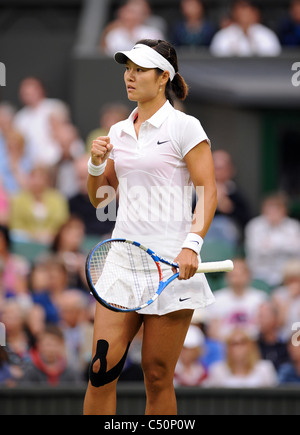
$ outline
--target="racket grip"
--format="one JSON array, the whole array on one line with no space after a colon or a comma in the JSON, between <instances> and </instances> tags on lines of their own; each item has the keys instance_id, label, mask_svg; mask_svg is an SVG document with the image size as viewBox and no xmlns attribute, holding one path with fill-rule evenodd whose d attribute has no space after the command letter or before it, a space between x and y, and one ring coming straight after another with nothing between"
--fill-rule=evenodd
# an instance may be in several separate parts
<instances>
[{"instance_id":1,"label":"racket grip","mask_svg":"<svg viewBox=\"0 0 300 435\"><path fill-rule=\"evenodd\" d=\"M225 261L208 262L200 263L198 268L197 273L204 273L223 272L228 272L233 270L234 266L232 261L230 260L223 260Z\"/></svg>"}]
</instances>

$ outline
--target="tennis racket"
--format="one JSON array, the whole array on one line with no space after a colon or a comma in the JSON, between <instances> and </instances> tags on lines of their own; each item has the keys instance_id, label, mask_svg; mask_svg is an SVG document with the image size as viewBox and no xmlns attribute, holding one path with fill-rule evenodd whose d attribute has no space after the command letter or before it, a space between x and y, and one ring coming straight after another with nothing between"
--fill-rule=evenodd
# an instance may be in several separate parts
<instances>
[{"instance_id":1,"label":"tennis racket","mask_svg":"<svg viewBox=\"0 0 300 435\"><path fill-rule=\"evenodd\" d=\"M86 275L88 284L91 292L98 302L112 311L124 312L137 311L142 309L148 306L155 301L165 288L175 279L179 276L178 272L170 276L170 269L166 267L162 268L162 264L172 267L179 268L178 264L169 261L159 256L149 249L137 242L124 239L110 239L97 244L89 253L86 262ZM231 271L234 268L231 260L224 261L200 263L197 273L221 272Z\"/></svg>"}]
</instances>

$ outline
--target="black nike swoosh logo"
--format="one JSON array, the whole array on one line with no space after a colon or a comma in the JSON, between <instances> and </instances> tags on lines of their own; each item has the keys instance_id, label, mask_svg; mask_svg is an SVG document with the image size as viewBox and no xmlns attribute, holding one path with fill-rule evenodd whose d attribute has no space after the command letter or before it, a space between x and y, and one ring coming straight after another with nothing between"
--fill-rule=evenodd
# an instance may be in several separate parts
<instances>
[{"instance_id":1,"label":"black nike swoosh logo","mask_svg":"<svg viewBox=\"0 0 300 435\"><path fill-rule=\"evenodd\" d=\"M168 141L161 141L163 142L157 141L157 145L161 145L170 141L171 140L166 140Z\"/></svg>"},{"instance_id":2,"label":"black nike swoosh logo","mask_svg":"<svg viewBox=\"0 0 300 435\"><path fill-rule=\"evenodd\" d=\"M182 302L186 301L187 300L191 299L191 297L187 297L189 298L179 298L179 301Z\"/></svg>"}]
</instances>

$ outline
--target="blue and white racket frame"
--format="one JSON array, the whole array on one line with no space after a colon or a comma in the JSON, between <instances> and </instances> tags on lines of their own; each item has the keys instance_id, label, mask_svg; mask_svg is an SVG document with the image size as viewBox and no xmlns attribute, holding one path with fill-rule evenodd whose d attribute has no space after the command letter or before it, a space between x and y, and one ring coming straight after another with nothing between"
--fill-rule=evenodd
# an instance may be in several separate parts
<instances>
[{"instance_id":1,"label":"blue and white racket frame","mask_svg":"<svg viewBox=\"0 0 300 435\"><path fill-rule=\"evenodd\" d=\"M122 238L114 238L105 240L99 243L93 248L92 248L87 257L85 268L87 282L92 294L99 303L109 309L116 312L129 312L138 311L148 306L153 303L167 286L168 285L179 276L179 271L171 276L164 282L163 279L160 263L163 263L172 267L179 267L177 263L173 263L157 255L155 252L138 242ZM96 250L102 245L109 242L121 242L131 244L138 247L143 250L149 255L150 255L157 267L159 275L159 285L157 290L153 297L139 307L132 309L119 309L111 305L100 297L93 285L92 280L90 273L90 262L93 255Z\"/></svg>"},{"instance_id":2,"label":"blue and white racket frame","mask_svg":"<svg viewBox=\"0 0 300 435\"><path fill-rule=\"evenodd\" d=\"M92 248L87 257L85 268L87 282L92 294L99 303L109 309L116 312L131 312L138 311L148 306L153 303L167 286L179 276L179 272L176 272L164 281L160 264L163 263L178 270L179 266L178 264L167 260L162 257L158 256L155 252L138 242L129 240L124 238L111 238L98 243L94 248ZM110 304L100 297L93 284L90 272L90 263L94 253L101 245L108 243L109 242L121 242L133 245L145 251L153 260L158 270L159 276L159 285L156 292L150 300L138 307L133 308L117 307ZM234 266L232 260L225 260L223 261L209 262L200 264L197 273L220 272L228 272L232 270Z\"/></svg>"}]
</instances>

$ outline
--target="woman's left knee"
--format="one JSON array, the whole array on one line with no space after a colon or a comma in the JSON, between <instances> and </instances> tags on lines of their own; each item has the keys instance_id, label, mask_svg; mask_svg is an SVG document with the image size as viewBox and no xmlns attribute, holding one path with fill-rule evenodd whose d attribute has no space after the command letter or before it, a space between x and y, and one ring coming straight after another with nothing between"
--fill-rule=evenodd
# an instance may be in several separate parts
<instances>
[{"instance_id":1,"label":"woman's left knee","mask_svg":"<svg viewBox=\"0 0 300 435\"><path fill-rule=\"evenodd\" d=\"M173 372L168 365L163 362L154 361L156 362L152 362L142 363L143 372L144 372L145 385L149 387L150 386L153 388L162 389L169 385L173 383L173 377L174 373Z\"/></svg>"}]
</instances>

